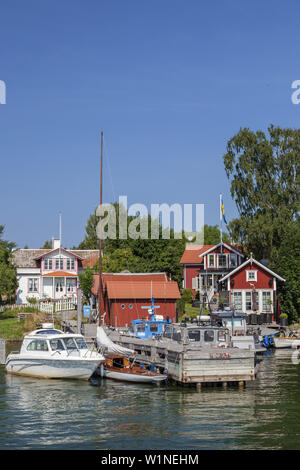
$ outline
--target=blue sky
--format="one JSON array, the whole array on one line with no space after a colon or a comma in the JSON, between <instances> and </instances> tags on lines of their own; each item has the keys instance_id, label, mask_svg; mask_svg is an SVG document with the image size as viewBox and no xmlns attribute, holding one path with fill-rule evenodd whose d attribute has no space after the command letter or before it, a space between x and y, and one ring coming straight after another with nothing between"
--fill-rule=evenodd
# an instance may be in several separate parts
<instances>
[{"instance_id":1,"label":"blue sky","mask_svg":"<svg viewBox=\"0 0 300 470\"><path fill-rule=\"evenodd\" d=\"M219 222L219 192L223 193L227 219L237 217L235 205L231 198L222 158L228 140L242 127L266 130L271 123L284 127L300 127L300 106L291 103L291 83L299 78L300 4L296 1L209 1L113 1L92 0L12 1L1 2L0 53L0 80L6 81L6 105L0 105L0 154L1 158L0 199L0 225L5 224L5 238L14 241L21 247L39 248L46 240L59 234L58 213L62 212L63 245L70 248L84 238L86 220L99 202L100 130L104 131L104 202L111 202L121 195L127 195L129 204L142 203L150 207L151 203L205 204L205 222L213 225Z\"/></svg>"}]
</instances>

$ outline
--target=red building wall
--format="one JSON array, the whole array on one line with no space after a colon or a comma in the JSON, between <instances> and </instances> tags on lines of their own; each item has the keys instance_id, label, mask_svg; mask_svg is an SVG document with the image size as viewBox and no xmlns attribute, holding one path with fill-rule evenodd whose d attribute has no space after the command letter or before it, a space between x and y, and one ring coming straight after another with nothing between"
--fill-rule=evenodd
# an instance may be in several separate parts
<instances>
[{"instance_id":1,"label":"red building wall","mask_svg":"<svg viewBox=\"0 0 300 470\"><path fill-rule=\"evenodd\" d=\"M253 289L253 284L256 289L274 289L273 276L265 271L257 265L253 264L252 267L248 264L242 269L237 272L230 278L234 280L234 286L230 286L231 289ZM247 282L247 278L246 271L251 270L257 271L257 281L251 281ZM269 283L270 279L272 281L271 286Z\"/></svg>"},{"instance_id":2,"label":"red building wall","mask_svg":"<svg viewBox=\"0 0 300 470\"><path fill-rule=\"evenodd\" d=\"M109 303L110 323L113 326L129 326L132 320L141 319L143 316L145 320L150 318L150 316L147 309L142 309L141 306L149 306L150 308L151 302L149 299L139 299L133 302L133 301L119 299L115 300L111 300ZM154 310L157 315L163 315L165 320L168 315L172 322L176 322L176 300L169 300L171 299L163 300L155 299L155 305L160 306L160 308ZM133 308L131 310L128 306L132 304ZM123 310L121 307L122 304L126 306Z\"/></svg>"},{"instance_id":3,"label":"red building wall","mask_svg":"<svg viewBox=\"0 0 300 470\"><path fill-rule=\"evenodd\" d=\"M191 266L188 266L184 267L185 273L185 288L190 289L192 289L192 278L194 278L198 276L199 275L200 265L195 265ZM184 270L183 273L184 275Z\"/></svg>"}]
</instances>

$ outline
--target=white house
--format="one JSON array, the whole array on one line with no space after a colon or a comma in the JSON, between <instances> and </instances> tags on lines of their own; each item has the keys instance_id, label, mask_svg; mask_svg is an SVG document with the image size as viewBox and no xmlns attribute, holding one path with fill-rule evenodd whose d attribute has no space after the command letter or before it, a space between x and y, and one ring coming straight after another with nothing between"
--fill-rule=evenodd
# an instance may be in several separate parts
<instances>
[{"instance_id":1,"label":"white house","mask_svg":"<svg viewBox=\"0 0 300 470\"><path fill-rule=\"evenodd\" d=\"M16 268L18 282L19 286L16 293L17 303L27 303L27 297L33 297L40 299L49 299L54 300L63 298L77 301L78 275L85 270L88 265L92 265L99 254L99 250L67 250L61 247L61 243L59 239L52 239L52 249L18 249L13 252L13 262Z\"/></svg>"}]
</instances>

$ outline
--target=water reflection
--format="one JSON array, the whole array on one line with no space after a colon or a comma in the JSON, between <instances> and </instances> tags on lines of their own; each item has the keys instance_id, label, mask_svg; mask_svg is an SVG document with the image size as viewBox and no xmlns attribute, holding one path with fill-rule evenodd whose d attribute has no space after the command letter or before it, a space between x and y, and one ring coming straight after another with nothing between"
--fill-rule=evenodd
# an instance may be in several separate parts
<instances>
[{"instance_id":1,"label":"water reflection","mask_svg":"<svg viewBox=\"0 0 300 470\"><path fill-rule=\"evenodd\" d=\"M257 381L250 383L243 391L236 388L208 388L199 393L193 388L183 388L171 385L158 387L150 385L128 384L104 380L93 383L80 381L42 380L6 375L3 367L0 371L0 448L13 448L98 449L225 449L299 448L299 429L298 418L300 409L299 388L299 367L292 364L289 356L270 355L260 365Z\"/></svg>"}]
</instances>

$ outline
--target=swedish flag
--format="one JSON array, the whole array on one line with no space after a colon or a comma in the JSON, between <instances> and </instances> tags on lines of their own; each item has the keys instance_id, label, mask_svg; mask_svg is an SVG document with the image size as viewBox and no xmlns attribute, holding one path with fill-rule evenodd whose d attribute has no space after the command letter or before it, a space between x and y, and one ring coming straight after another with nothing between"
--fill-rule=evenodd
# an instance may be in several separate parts
<instances>
[{"instance_id":1,"label":"swedish flag","mask_svg":"<svg viewBox=\"0 0 300 470\"><path fill-rule=\"evenodd\" d=\"M222 220L222 217L225 223L226 225L227 223L227 221L225 217L225 209L224 207L222 195L220 195L220 220Z\"/></svg>"}]
</instances>

